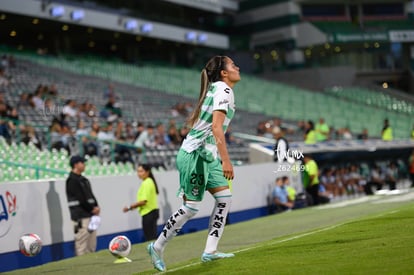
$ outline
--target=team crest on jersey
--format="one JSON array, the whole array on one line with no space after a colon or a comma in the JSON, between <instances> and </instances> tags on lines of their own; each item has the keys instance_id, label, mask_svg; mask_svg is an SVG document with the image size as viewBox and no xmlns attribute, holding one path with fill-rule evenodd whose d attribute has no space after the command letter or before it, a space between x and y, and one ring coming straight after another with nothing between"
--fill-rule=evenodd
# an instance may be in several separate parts
<instances>
[{"instance_id":1,"label":"team crest on jersey","mask_svg":"<svg viewBox=\"0 0 414 275\"><path fill-rule=\"evenodd\" d=\"M199 194L199 189L197 188L193 188L191 192L193 196L198 196Z\"/></svg>"}]
</instances>

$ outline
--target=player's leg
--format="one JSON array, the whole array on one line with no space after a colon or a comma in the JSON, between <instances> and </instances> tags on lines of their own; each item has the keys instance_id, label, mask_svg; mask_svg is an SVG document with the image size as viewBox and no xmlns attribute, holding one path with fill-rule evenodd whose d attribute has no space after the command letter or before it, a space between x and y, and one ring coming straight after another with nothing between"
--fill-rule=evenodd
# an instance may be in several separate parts
<instances>
[{"instance_id":1,"label":"player's leg","mask_svg":"<svg viewBox=\"0 0 414 275\"><path fill-rule=\"evenodd\" d=\"M210 218L208 235L204 252L201 257L202 261L206 261L235 256L231 253L222 253L217 250L218 244L223 234L227 216L232 202L232 195L227 180L223 177L223 173L221 168L221 164L217 161L210 164L209 167L209 176L207 185L208 191L212 194L215 199L215 205Z\"/></svg>"},{"instance_id":2,"label":"player's leg","mask_svg":"<svg viewBox=\"0 0 414 275\"><path fill-rule=\"evenodd\" d=\"M167 244L172 238L178 234L184 224L190 219L197 214L205 191L205 178L206 168L203 160L199 157L197 152L187 153L182 150L180 150L177 156L177 166L180 176L180 192L183 197L183 203L179 209L170 216L157 240L153 243L149 244L148 250L155 268L161 271L165 271L165 265L162 256L165 248Z\"/></svg>"}]
</instances>

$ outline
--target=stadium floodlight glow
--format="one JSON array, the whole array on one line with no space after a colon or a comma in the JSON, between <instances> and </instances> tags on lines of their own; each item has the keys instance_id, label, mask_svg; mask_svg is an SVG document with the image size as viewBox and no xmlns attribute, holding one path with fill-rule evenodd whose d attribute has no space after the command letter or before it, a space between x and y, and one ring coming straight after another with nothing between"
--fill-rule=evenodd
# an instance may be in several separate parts
<instances>
[{"instance_id":1,"label":"stadium floodlight glow","mask_svg":"<svg viewBox=\"0 0 414 275\"><path fill-rule=\"evenodd\" d=\"M208 39L208 35L204 33L202 33L198 35L197 40L199 43L203 43L207 41Z\"/></svg>"},{"instance_id":2,"label":"stadium floodlight glow","mask_svg":"<svg viewBox=\"0 0 414 275\"><path fill-rule=\"evenodd\" d=\"M51 7L49 11L51 16L54 17L60 17L64 15L65 11L65 10L63 6L55 6Z\"/></svg>"},{"instance_id":3,"label":"stadium floodlight glow","mask_svg":"<svg viewBox=\"0 0 414 275\"><path fill-rule=\"evenodd\" d=\"M185 39L188 41L194 41L197 37L197 36L196 32L190 31L185 34Z\"/></svg>"},{"instance_id":4,"label":"stadium floodlight glow","mask_svg":"<svg viewBox=\"0 0 414 275\"><path fill-rule=\"evenodd\" d=\"M85 15L84 11L82 10L75 10L71 12L71 19L75 21L79 21L83 19Z\"/></svg>"},{"instance_id":5,"label":"stadium floodlight glow","mask_svg":"<svg viewBox=\"0 0 414 275\"><path fill-rule=\"evenodd\" d=\"M127 20L124 25L124 28L129 31L132 31L138 28L138 22L135 20Z\"/></svg>"},{"instance_id":6,"label":"stadium floodlight glow","mask_svg":"<svg viewBox=\"0 0 414 275\"><path fill-rule=\"evenodd\" d=\"M144 33L149 33L153 31L153 24L149 23L144 23L141 27L141 32Z\"/></svg>"}]
</instances>

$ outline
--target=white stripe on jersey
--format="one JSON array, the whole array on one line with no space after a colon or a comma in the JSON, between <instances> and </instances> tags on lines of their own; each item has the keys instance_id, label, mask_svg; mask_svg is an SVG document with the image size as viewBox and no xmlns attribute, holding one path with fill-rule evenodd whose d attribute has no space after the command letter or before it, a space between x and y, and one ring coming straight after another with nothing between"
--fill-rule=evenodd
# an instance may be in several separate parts
<instances>
[{"instance_id":1,"label":"white stripe on jersey","mask_svg":"<svg viewBox=\"0 0 414 275\"><path fill-rule=\"evenodd\" d=\"M203 146L206 150L210 151L215 158L217 157L217 149L212 132L212 117L213 111L220 110L224 110L226 113L226 117L223 123L223 130L226 131L234 115L235 109L233 90L225 83L221 81L219 81L212 84L211 85L201 108L200 114L198 119L183 142L182 149L189 153Z\"/></svg>"}]
</instances>

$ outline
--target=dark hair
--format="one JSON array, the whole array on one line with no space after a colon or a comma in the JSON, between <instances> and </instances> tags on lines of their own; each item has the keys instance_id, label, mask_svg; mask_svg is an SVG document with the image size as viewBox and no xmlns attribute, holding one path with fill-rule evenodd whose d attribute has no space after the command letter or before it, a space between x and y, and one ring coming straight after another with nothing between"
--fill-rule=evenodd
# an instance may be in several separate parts
<instances>
[{"instance_id":1,"label":"dark hair","mask_svg":"<svg viewBox=\"0 0 414 275\"><path fill-rule=\"evenodd\" d=\"M197 105L193 112L190 116L187 123L192 127L198 119L202 105L207 93L207 91L211 83L221 80L221 71L225 69L226 64L225 60L226 56L215 56L209 60L206 65L203 69L201 73L201 83L199 97Z\"/></svg>"},{"instance_id":2,"label":"dark hair","mask_svg":"<svg viewBox=\"0 0 414 275\"><path fill-rule=\"evenodd\" d=\"M137 167L141 167L145 170L143 171L149 172L149 176L153 181L155 186L156 192L156 194L159 194L159 191L157 183L155 178L152 172L151 167L149 164L141 164Z\"/></svg>"}]
</instances>

